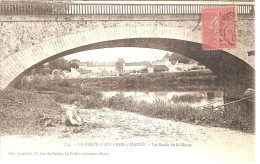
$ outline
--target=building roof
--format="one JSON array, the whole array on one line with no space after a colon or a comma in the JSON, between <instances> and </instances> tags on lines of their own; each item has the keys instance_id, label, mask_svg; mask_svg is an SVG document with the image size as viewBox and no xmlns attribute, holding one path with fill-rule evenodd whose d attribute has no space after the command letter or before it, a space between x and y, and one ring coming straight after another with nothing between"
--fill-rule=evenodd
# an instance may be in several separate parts
<instances>
[{"instance_id":1,"label":"building roof","mask_svg":"<svg viewBox=\"0 0 260 164\"><path fill-rule=\"evenodd\" d=\"M168 69L168 67L164 65L155 65L153 67L155 72L156 71L167 71Z\"/></svg>"},{"instance_id":2,"label":"building roof","mask_svg":"<svg viewBox=\"0 0 260 164\"><path fill-rule=\"evenodd\" d=\"M113 62L82 62L78 64L80 65L78 66L96 67L115 67L115 63Z\"/></svg>"},{"instance_id":3,"label":"building roof","mask_svg":"<svg viewBox=\"0 0 260 164\"><path fill-rule=\"evenodd\" d=\"M154 62L153 60L152 65L165 65L165 61L159 60L155 61Z\"/></svg>"},{"instance_id":4,"label":"building roof","mask_svg":"<svg viewBox=\"0 0 260 164\"><path fill-rule=\"evenodd\" d=\"M125 63L125 62L123 58L118 58L117 63Z\"/></svg>"},{"instance_id":5,"label":"building roof","mask_svg":"<svg viewBox=\"0 0 260 164\"><path fill-rule=\"evenodd\" d=\"M146 61L142 62L135 62L129 63L125 63L125 66L148 66L152 65L148 62L144 62Z\"/></svg>"},{"instance_id":6,"label":"building roof","mask_svg":"<svg viewBox=\"0 0 260 164\"><path fill-rule=\"evenodd\" d=\"M82 74L88 74L93 72L90 70L78 69L78 73L79 72Z\"/></svg>"},{"instance_id":7,"label":"building roof","mask_svg":"<svg viewBox=\"0 0 260 164\"><path fill-rule=\"evenodd\" d=\"M77 65L82 66L88 66L89 64L89 62L81 62Z\"/></svg>"}]
</instances>

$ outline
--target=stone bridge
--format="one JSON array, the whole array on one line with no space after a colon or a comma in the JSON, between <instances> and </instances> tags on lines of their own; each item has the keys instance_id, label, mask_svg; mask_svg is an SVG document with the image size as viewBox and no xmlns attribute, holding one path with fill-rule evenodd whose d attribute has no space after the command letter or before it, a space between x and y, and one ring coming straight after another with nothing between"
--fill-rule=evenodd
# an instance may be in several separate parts
<instances>
[{"instance_id":1,"label":"stone bridge","mask_svg":"<svg viewBox=\"0 0 260 164\"><path fill-rule=\"evenodd\" d=\"M131 1L117 2L119 1L89 1L80 3L64 3L0 2L0 89L11 87L26 73L40 65L49 61L63 56L82 51L112 47L139 47L159 49L178 53L200 62L209 68L222 80L225 91L225 97L231 99L241 97L246 89L254 86L254 61L255 63L254 55L248 55L248 52L254 50L255 34L254 2L248 2L190 1L179 2L175 1ZM219 6L236 6L237 14L237 39L238 45L236 49L230 49L210 51L204 51L202 48L202 34L201 11L201 7L217 7Z\"/></svg>"}]
</instances>

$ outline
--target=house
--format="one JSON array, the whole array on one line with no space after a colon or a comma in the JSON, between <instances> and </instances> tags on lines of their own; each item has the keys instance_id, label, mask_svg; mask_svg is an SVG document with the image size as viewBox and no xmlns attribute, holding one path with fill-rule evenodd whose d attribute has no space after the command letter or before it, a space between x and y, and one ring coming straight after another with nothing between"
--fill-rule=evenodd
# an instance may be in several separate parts
<instances>
[{"instance_id":1,"label":"house","mask_svg":"<svg viewBox=\"0 0 260 164\"><path fill-rule=\"evenodd\" d=\"M116 69L118 72L119 73L123 73L124 72L125 62L123 58L118 58L117 62L116 63Z\"/></svg>"},{"instance_id":2,"label":"house","mask_svg":"<svg viewBox=\"0 0 260 164\"><path fill-rule=\"evenodd\" d=\"M93 72L91 70L79 69L78 68L78 72L82 74L91 74Z\"/></svg>"},{"instance_id":3,"label":"house","mask_svg":"<svg viewBox=\"0 0 260 164\"><path fill-rule=\"evenodd\" d=\"M169 70L169 72L178 72L183 71L183 69L184 63L179 63L178 59L175 63L176 64L172 64L168 66Z\"/></svg>"},{"instance_id":4,"label":"house","mask_svg":"<svg viewBox=\"0 0 260 164\"><path fill-rule=\"evenodd\" d=\"M78 69L78 71L80 74L80 78L89 78L91 76L92 72L91 70Z\"/></svg>"},{"instance_id":5,"label":"house","mask_svg":"<svg viewBox=\"0 0 260 164\"><path fill-rule=\"evenodd\" d=\"M187 71L199 69L198 64L198 62L194 61L189 61L189 63L183 65L183 71Z\"/></svg>"},{"instance_id":6,"label":"house","mask_svg":"<svg viewBox=\"0 0 260 164\"><path fill-rule=\"evenodd\" d=\"M72 67L70 72L66 71L62 71L62 74L65 79L75 79L80 77L80 72L77 71L77 69L73 68Z\"/></svg>"},{"instance_id":7,"label":"house","mask_svg":"<svg viewBox=\"0 0 260 164\"><path fill-rule=\"evenodd\" d=\"M115 65L117 65L113 62L83 62L79 64L79 69L88 70L92 71L94 73L100 73L107 72L112 73L116 72L116 68Z\"/></svg>"},{"instance_id":8,"label":"house","mask_svg":"<svg viewBox=\"0 0 260 164\"><path fill-rule=\"evenodd\" d=\"M172 65L171 61L169 59L169 55L167 55L162 59L164 60L161 60L153 61L150 66L148 66L147 70L149 73L158 72L163 72L171 70L169 69Z\"/></svg>"},{"instance_id":9,"label":"house","mask_svg":"<svg viewBox=\"0 0 260 164\"><path fill-rule=\"evenodd\" d=\"M164 65L168 67L171 65L171 61L169 60L169 56L168 58L167 56L162 59L164 60L160 60L154 61L152 63L152 65Z\"/></svg>"},{"instance_id":10,"label":"house","mask_svg":"<svg viewBox=\"0 0 260 164\"><path fill-rule=\"evenodd\" d=\"M152 65L148 62L144 62L146 61L142 62L139 62L125 63L124 71L127 72L140 72L147 69L147 67L151 66Z\"/></svg>"},{"instance_id":11,"label":"house","mask_svg":"<svg viewBox=\"0 0 260 164\"><path fill-rule=\"evenodd\" d=\"M151 73L158 72L162 72L169 71L169 68L167 66L163 65L152 65L154 66L149 66L148 68L148 72Z\"/></svg>"},{"instance_id":12,"label":"house","mask_svg":"<svg viewBox=\"0 0 260 164\"><path fill-rule=\"evenodd\" d=\"M167 68L169 68L169 72L179 72L183 71L183 65L185 64L181 63L180 65L172 65Z\"/></svg>"}]
</instances>

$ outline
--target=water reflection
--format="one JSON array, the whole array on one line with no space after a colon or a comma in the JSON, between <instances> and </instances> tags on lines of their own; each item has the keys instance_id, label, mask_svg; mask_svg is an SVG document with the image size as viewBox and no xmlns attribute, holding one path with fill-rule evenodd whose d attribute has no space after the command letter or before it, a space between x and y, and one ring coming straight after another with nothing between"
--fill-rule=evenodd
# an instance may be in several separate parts
<instances>
[{"instance_id":1,"label":"water reflection","mask_svg":"<svg viewBox=\"0 0 260 164\"><path fill-rule=\"evenodd\" d=\"M124 94L125 97L129 97L129 96L133 97L136 101L145 101L149 103L151 103L157 99L173 104L176 103L183 103L188 104L194 107L197 107L209 104L210 103L217 102L213 104L215 105L213 106L223 105L224 103L223 96L223 92L221 91L202 91L182 92L122 92L112 91L110 92L103 92L103 95L108 98L120 93Z\"/></svg>"}]
</instances>

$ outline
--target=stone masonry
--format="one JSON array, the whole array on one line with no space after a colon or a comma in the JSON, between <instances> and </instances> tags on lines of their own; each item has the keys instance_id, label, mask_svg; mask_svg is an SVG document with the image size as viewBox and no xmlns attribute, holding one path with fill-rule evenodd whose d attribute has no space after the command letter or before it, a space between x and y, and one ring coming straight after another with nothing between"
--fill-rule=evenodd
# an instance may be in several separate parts
<instances>
[{"instance_id":1,"label":"stone masonry","mask_svg":"<svg viewBox=\"0 0 260 164\"><path fill-rule=\"evenodd\" d=\"M66 16L17 16L0 16L0 89L4 89L8 86L13 85L16 78L29 70L33 69L37 64L49 61L62 56L62 53L79 47L101 43L105 43L111 41L133 39L146 39L150 38L159 39L170 39L192 43L202 46L202 32L200 20L198 16L187 17L183 16L169 17L162 17L158 16L158 19L153 19L156 17L144 17L144 19L131 17L126 18L117 16L117 20L110 17L98 17ZM248 67L254 68L254 57L249 57L247 53L249 51L254 50L254 18L252 17L239 17L237 22L238 46L236 49L220 51L231 55L236 59L241 60L248 65ZM168 45L161 48L156 46L148 48L155 48L174 51L174 45ZM125 42L124 46L133 46L131 42ZM185 50L185 43L181 49ZM207 66L210 64L201 62ZM113 48L113 43L109 45ZM140 47L145 47L145 45L140 45ZM107 44L103 44L105 48ZM199 54L191 54L195 56Z\"/></svg>"}]
</instances>

